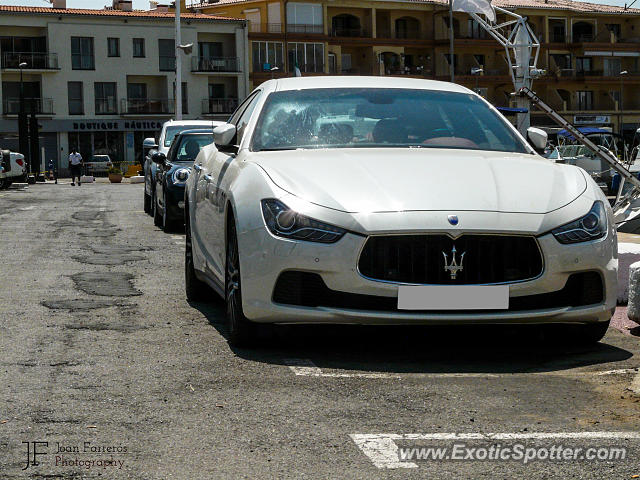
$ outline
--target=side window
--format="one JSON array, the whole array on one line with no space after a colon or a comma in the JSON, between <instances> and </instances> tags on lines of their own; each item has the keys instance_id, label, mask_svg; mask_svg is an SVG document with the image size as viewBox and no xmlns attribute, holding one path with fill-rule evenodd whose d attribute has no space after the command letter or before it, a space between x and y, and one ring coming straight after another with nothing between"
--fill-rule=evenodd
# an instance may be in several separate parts
<instances>
[{"instance_id":1,"label":"side window","mask_svg":"<svg viewBox=\"0 0 640 480\"><path fill-rule=\"evenodd\" d=\"M244 111L252 101L255 96L259 94L259 92L257 92L252 95L246 98L235 110L227 122L236 125L240 117Z\"/></svg>"},{"instance_id":2,"label":"side window","mask_svg":"<svg viewBox=\"0 0 640 480\"><path fill-rule=\"evenodd\" d=\"M261 97L260 92L253 97L248 105L244 111L241 115L236 124L237 135L237 139L236 144L240 145L247 125L249 122L257 104Z\"/></svg>"}]
</instances>

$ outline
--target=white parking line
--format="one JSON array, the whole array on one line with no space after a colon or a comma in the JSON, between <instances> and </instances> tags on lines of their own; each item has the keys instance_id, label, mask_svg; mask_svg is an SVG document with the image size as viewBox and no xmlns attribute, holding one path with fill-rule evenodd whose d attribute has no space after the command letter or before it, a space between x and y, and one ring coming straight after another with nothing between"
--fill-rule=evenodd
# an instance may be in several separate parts
<instances>
[{"instance_id":1,"label":"white parking line","mask_svg":"<svg viewBox=\"0 0 640 480\"><path fill-rule=\"evenodd\" d=\"M611 440L640 439L640 432L531 432L529 433L443 433L421 434L350 434L351 438L358 447L371 461L378 468L394 469L403 468L418 468L417 463L399 460L397 440L437 440L441 441L462 440L523 440L546 439L582 440L605 439Z\"/></svg>"},{"instance_id":2,"label":"white parking line","mask_svg":"<svg viewBox=\"0 0 640 480\"><path fill-rule=\"evenodd\" d=\"M536 375L579 376L591 376L622 375L636 373L640 375L638 368L628 368L626 369L620 369L604 371L538 371L523 372L509 373L511 372L499 373L463 372L430 372L426 373L418 372L406 372L402 374L409 377L432 378L485 378L518 377ZM337 373L329 372L325 372L310 359L302 358L290 358L283 361L296 376L303 376L337 378L359 378L382 379L397 379L402 378L400 374L396 373L370 372L343 372ZM637 387L640 394L640 377L637 377Z\"/></svg>"},{"instance_id":3,"label":"white parking line","mask_svg":"<svg viewBox=\"0 0 640 480\"><path fill-rule=\"evenodd\" d=\"M399 379L401 375L394 374L361 372L349 373L333 373L323 372L321 368L317 367L310 359L285 359L284 361L294 373L298 376L326 377L335 378L373 378L377 379L382 378L395 379Z\"/></svg>"}]
</instances>

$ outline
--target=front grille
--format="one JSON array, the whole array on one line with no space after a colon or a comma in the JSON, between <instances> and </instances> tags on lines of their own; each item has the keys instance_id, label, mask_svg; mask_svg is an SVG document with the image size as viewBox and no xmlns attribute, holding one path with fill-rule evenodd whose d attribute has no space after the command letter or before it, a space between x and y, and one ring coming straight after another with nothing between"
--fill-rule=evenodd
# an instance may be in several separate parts
<instances>
[{"instance_id":1,"label":"front grille","mask_svg":"<svg viewBox=\"0 0 640 480\"><path fill-rule=\"evenodd\" d=\"M325 307L361 310L409 313L405 310L397 310L397 297L384 297L343 292L333 290L327 287L320 275L308 272L288 271L281 274L276 283L272 298L275 303L295 306L312 307ZM538 310L553 308L572 307L600 304L604 299L604 291L602 279L598 272L582 272L570 275L563 289L549 293L516 297L510 297L508 310L499 310L494 313ZM455 311L411 311L411 313L460 313ZM465 310L464 313L492 313L486 310Z\"/></svg>"},{"instance_id":2,"label":"front grille","mask_svg":"<svg viewBox=\"0 0 640 480\"><path fill-rule=\"evenodd\" d=\"M463 235L455 239L445 235L399 235L397 236L373 236L368 238L361 254L358 265L360 273L369 279L412 284L442 284L447 285L507 283L528 280L538 276L542 273L543 265L541 254L535 238L528 236ZM463 268L456 272L455 279L450 271L445 270L446 265L451 266L454 246L456 263Z\"/></svg>"}]
</instances>

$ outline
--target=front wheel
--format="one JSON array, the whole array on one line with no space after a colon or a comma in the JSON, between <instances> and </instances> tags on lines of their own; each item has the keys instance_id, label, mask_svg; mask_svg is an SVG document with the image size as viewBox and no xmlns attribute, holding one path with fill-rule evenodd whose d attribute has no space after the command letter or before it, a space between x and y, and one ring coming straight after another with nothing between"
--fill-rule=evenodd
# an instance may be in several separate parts
<instances>
[{"instance_id":1,"label":"front wheel","mask_svg":"<svg viewBox=\"0 0 640 480\"><path fill-rule=\"evenodd\" d=\"M146 188L145 186L144 197L144 212L148 214L152 213L151 201L152 201L151 195L150 195L146 192Z\"/></svg>"},{"instance_id":2,"label":"front wheel","mask_svg":"<svg viewBox=\"0 0 640 480\"><path fill-rule=\"evenodd\" d=\"M227 239L227 245L225 285L225 294L227 309L227 316L229 328L229 343L234 346L249 346L254 344L256 339L258 326L249 320L244 315L242 305L242 294L239 255L235 222L231 219Z\"/></svg>"},{"instance_id":3,"label":"front wheel","mask_svg":"<svg viewBox=\"0 0 640 480\"><path fill-rule=\"evenodd\" d=\"M154 192L152 198L152 207L153 213L154 225L158 227L163 228L163 216L159 213L158 208L156 194L154 189Z\"/></svg>"},{"instance_id":4,"label":"front wheel","mask_svg":"<svg viewBox=\"0 0 640 480\"><path fill-rule=\"evenodd\" d=\"M209 289L206 283L197 278L193 259L193 252L191 232L187 211L185 220L186 226L185 263L185 292L188 301L198 302L206 300L209 293Z\"/></svg>"},{"instance_id":5,"label":"front wheel","mask_svg":"<svg viewBox=\"0 0 640 480\"><path fill-rule=\"evenodd\" d=\"M610 320L609 321L592 323L571 325L564 325L560 326L560 341L563 343L568 343L574 345L581 345L583 346L592 345L601 341L609 328Z\"/></svg>"}]
</instances>

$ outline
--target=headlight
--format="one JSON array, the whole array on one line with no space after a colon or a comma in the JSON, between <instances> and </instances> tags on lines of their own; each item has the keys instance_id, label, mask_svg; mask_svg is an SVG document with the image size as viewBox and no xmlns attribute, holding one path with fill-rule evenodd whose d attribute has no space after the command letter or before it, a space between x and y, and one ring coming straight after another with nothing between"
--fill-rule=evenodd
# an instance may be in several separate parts
<instances>
[{"instance_id":1,"label":"headlight","mask_svg":"<svg viewBox=\"0 0 640 480\"><path fill-rule=\"evenodd\" d=\"M605 209L602 201L596 201L589 212L583 217L573 222L555 229L551 232L560 243L567 244L583 242L589 241L604 237L607 231L607 221Z\"/></svg>"},{"instance_id":2,"label":"headlight","mask_svg":"<svg viewBox=\"0 0 640 480\"><path fill-rule=\"evenodd\" d=\"M173 183L177 184L181 184L186 182L189 176L190 172L190 170L186 168L180 168L175 171L172 176L173 182Z\"/></svg>"},{"instance_id":3,"label":"headlight","mask_svg":"<svg viewBox=\"0 0 640 480\"><path fill-rule=\"evenodd\" d=\"M339 240L346 232L346 230L313 219L297 213L279 201L274 199L266 199L261 201L264 218L269 230L275 235L282 237L293 239L324 243L333 243Z\"/></svg>"}]
</instances>

